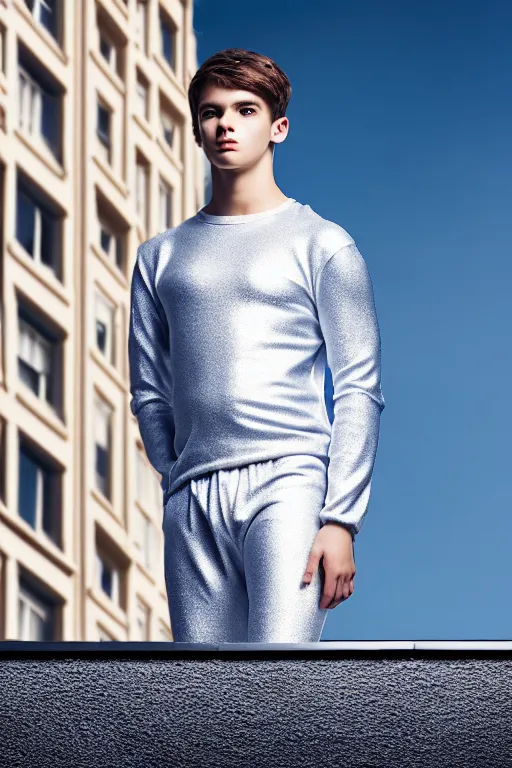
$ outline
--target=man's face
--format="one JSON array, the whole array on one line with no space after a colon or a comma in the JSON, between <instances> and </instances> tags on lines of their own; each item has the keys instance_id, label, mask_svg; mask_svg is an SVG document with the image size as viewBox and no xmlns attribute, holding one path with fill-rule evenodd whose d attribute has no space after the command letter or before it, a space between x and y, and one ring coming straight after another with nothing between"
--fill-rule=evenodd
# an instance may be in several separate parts
<instances>
[{"instance_id":1,"label":"man's face","mask_svg":"<svg viewBox=\"0 0 512 768\"><path fill-rule=\"evenodd\" d=\"M287 137L288 121L284 116L272 123L270 110L267 104L260 97L249 91L226 89L210 85L202 90L199 102L198 117L199 127L204 152L211 163L220 168L225 168L249 165L261 158L268 149L270 141L281 142ZM233 139L237 142L228 149L220 147L216 143L223 139ZM274 129L281 125L280 132Z\"/></svg>"}]
</instances>

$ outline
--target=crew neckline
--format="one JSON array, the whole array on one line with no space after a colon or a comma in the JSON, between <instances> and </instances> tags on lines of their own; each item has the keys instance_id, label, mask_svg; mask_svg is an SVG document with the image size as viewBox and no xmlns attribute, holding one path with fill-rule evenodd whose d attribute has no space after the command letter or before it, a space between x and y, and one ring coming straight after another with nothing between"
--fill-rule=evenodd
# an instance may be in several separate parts
<instances>
[{"instance_id":1,"label":"crew neckline","mask_svg":"<svg viewBox=\"0 0 512 768\"><path fill-rule=\"evenodd\" d=\"M288 198L277 207L263 211L250 214L236 215L220 215L208 214L201 210L196 213L196 218L205 222L213 224L239 224L261 219L274 215L290 207L297 201L293 198Z\"/></svg>"}]
</instances>

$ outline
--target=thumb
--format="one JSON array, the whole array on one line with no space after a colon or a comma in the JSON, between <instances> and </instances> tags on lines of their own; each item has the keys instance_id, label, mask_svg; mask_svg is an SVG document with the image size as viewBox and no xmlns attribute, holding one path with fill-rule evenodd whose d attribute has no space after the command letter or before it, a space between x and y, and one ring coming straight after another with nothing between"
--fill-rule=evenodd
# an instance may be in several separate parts
<instances>
[{"instance_id":1,"label":"thumb","mask_svg":"<svg viewBox=\"0 0 512 768\"><path fill-rule=\"evenodd\" d=\"M317 569L321 556L321 552L313 549L310 554L309 558L304 575L303 580L304 583L310 583Z\"/></svg>"}]
</instances>

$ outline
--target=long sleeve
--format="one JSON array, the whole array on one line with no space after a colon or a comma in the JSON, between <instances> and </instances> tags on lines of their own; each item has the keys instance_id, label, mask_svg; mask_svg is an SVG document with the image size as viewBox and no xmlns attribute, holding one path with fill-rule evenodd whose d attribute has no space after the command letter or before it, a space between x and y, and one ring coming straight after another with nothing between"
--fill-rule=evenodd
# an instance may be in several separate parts
<instances>
[{"instance_id":1,"label":"long sleeve","mask_svg":"<svg viewBox=\"0 0 512 768\"><path fill-rule=\"evenodd\" d=\"M132 278L128 351L130 375L131 411L136 416L145 450L151 464L162 476L162 488L165 494L168 488L170 468L177 457L174 448L175 425L172 404L172 383L169 350L169 328L163 307L156 293L152 276L153 270L145 266L143 244L139 247Z\"/></svg>"},{"instance_id":2,"label":"long sleeve","mask_svg":"<svg viewBox=\"0 0 512 768\"><path fill-rule=\"evenodd\" d=\"M350 529L353 539L360 530L368 508L372 475L378 444L381 413L385 406L380 379L380 362L381 350L380 333L375 309L373 289L367 265L354 242L339 249L324 265L317 279L316 294L318 316L326 346L327 362L332 373L334 414L329 451L328 481L326 499L320 514L321 523L336 522Z\"/></svg>"}]
</instances>

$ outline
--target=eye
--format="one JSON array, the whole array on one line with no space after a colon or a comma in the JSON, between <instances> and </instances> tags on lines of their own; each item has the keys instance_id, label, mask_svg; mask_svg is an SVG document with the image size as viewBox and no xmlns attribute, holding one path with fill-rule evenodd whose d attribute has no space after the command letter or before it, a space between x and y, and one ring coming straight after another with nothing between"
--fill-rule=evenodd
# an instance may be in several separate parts
<instances>
[{"instance_id":1,"label":"eye","mask_svg":"<svg viewBox=\"0 0 512 768\"><path fill-rule=\"evenodd\" d=\"M211 113L215 112L214 111L213 109L208 109L203 112L201 117L204 119ZM256 110L250 107L242 107L240 111L243 111L248 110L251 112L255 112Z\"/></svg>"}]
</instances>

